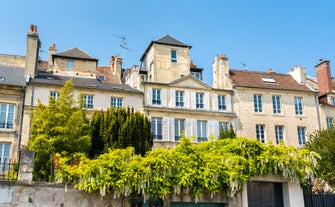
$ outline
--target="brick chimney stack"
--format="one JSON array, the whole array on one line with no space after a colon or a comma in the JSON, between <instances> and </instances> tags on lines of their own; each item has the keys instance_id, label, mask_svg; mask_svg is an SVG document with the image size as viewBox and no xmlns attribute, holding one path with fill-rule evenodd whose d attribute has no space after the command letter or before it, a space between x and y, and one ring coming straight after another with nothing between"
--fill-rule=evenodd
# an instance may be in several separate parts
<instances>
[{"instance_id":1,"label":"brick chimney stack","mask_svg":"<svg viewBox=\"0 0 335 207\"><path fill-rule=\"evenodd\" d=\"M37 66L39 54L40 42L39 37L37 31L37 26L33 25L30 25L29 34L28 32L27 39L26 53L25 68L25 73L26 79L28 82L30 78L34 78L36 76L37 72Z\"/></svg>"},{"instance_id":2,"label":"brick chimney stack","mask_svg":"<svg viewBox=\"0 0 335 207\"><path fill-rule=\"evenodd\" d=\"M319 63L315 66L316 70L316 74L317 78L318 89L320 93L327 93L331 91L332 89L332 81L330 69L330 65L328 60L324 60L320 59Z\"/></svg>"},{"instance_id":3,"label":"brick chimney stack","mask_svg":"<svg viewBox=\"0 0 335 207\"><path fill-rule=\"evenodd\" d=\"M53 65L53 60L52 56L57 53L57 49L55 43L54 43L49 47L48 62L48 67L52 67Z\"/></svg>"},{"instance_id":4,"label":"brick chimney stack","mask_svg":"<svg viewBox=\"0 0 335 207\"><path fill-rule=\"evenodd\" d=\"M116 55L111 57L110 64L111 70L113 74L113 75L117 75L121 76L122 64L122 57L121 59L117 53Z\"/></svg>"}]
</instances>

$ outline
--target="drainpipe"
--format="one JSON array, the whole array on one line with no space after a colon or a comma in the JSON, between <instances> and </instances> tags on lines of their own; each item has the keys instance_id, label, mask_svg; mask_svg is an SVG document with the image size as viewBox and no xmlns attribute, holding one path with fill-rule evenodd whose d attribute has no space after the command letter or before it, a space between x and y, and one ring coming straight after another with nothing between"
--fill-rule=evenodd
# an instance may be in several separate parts
<instances>
[{"instance_id":1,"label":"drainpipe","mask_svg":"<svg viewBox=\"0 0 335 207\"><path fill-rule=\"evenodd\" d=\"M319 106L318 98L317 94L317 92L314 96L316 108L317 116L319 130L321 130L321 123L320 119Z\"/></svg>"},{"instance_id":2,"label":"drainpipe","mask_svg":"<svg viewBox=\"0 0 335 207\"><path fill-rule=\"evenodd\" d=\"M23 110L25 102L25 87L22 88L21 97L21 105L19 114L20 118L19 116L19 122L18 139L18 144L17 157L18 159L19 155L21 148L21 142L22 130L23 116L24 110Z\"/></svg>"}]
</instances>

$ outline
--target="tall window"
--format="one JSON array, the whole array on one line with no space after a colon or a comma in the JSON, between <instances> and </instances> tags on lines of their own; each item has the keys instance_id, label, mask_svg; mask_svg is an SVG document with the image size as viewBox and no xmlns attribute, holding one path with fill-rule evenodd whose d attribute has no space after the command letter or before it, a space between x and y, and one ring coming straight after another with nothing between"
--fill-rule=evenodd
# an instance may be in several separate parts
<instances>
[{"instance_id":1,"label":"tall window","mask_svg":"<svg viewBox=\"0 0 335 207\"><path fill-rule=\"evenodd\" d=\"M11 129L13 128L14 118L14 110L15 106L14 104L0 103L0 128L7 129Z\"/></svg>"},{"instance_id":2,"label":"tall window","mask_svg":"<svg viewBox=\"0 0 335 207\"><path fill-rule=\"evenodd\" d=\"M295 114L298 115L302 115L303 113L303 107L302 98L300 97L294 97L295 110Z\"/></svg>"},{"instance_id":3,"label":"tall window","mask_svg":"<svg viewBox=\"0 0 335 207\"><path fill-rule=\"evenodd\" d=\"M333 96L331 96L330 98L331 102L330 100L331 103L330 104L334 106L335 106L335 97Z\"/></svg>"},{"instance_id":4,"label":"tall window","mask_svg":"<svg viewBox=\"0 0 335 207\"><path fill-rule=\"evenodd\" d=\"M333 118L331 117L327 117L326 120L327 128L332 128L333 126Z\"/></svg>"},{"instance_id":5,"label":"tall window","mask_svg":"<svg viewBox=\"0 0 335 207\"><path fill-rule=\"evenodd\" d=\"M116 97L111 97L111 106L116 107L114 108L122 107L123 103L123 102L122 98Z\"/></svg>"},{"instance_id":6,"label":"tall window","mask_svg":"<svg viewBox=\"0 0 335 207\"><path fill-rule=\"evenodd\" d=\"M0 143L0 172L8 171L9 167L8 165L10 158L10 152L11 144L9 143Z\"/></svg>"},{"instance_id":7,"label":"tall window","mask_svg":"<svg viewBox=\"0 0 335 207\"><path fill-rule=\"evenodd\" d=\"M261 142L261 143L265 143L265 134L264 127L265 129L264 125L261 125L257 124L256 127L256 136L257 140Z\"/></svg>"},{"instance_id":8,"label":"tall window","mask_svg":"<svg viewBox=\"0 0 335 207\"><path fill-rule=\"evenodd\" d=\"M162 140L162 118L153 117L151 120L151 129L153 136L154 140Z\"/></svg>"},{"instance_id":9,"label":"tall window","mask_svg":"<svg viewBox=\"0 0 335 207\"><path fill-rule=\"evenodd\" d=\"M254 112L262 112L262 95L260 94L254 94Z\"/></svg>"},{"instance_id":10,"label":"tall window","mask_svg":"<svg viewBox=\"0 0 335 207\"><path fill-rule=\"evenodd\" d=\"M304 127L299 127L297 128L298 132L298 141L300 146L304 145L305 143L305 137L306 133L305 135L306 128Z\"/></svg>"},{"instance_id":11,"label":"tall window","mask_svg":"<svg viewBox=\"0 0 335 207\"><path fill-rule=\"evenodd\" d=\"M202 74L199 72L191 72L191 75L196 78L200 80L202 80Z\"/></svg>"},{"instance_id":12,"label":"tall window","mask_svg":"<svg viewBox=\"0 0 335 207\"><path fill-rule=\"evenodd\" d=\"M284 141L284 126L275 126L275 130L276 142L278 144L282 141Z\"/></svg>"},{"instance_id":13,"label":"tall window","mask_svg":"<svg viewBox=\"0 0 335 207\"><path fill-rule=\"evenodd\" d=\"M176 105L178 107L183 107L184 105L184 92L182 91L176 91L175 95Z\"/></svg>"},{"instance_id":14,"label":"tall window","mask_svg":"<svg viewBox=\"0 0 335 207\"><path fill-rule=\"evenodd\" d=\"M229 123L227 122L219 122L219 130L222 131L227 131L228 129Z\"/></svg>"},{"instance_id":15,"label":"tall window","mask_svg":"<svg viewBox=\"0 0 335 207\"><path fill-rule=\"evenodd\" d=\"M83 102L84 108L89 109L93 109L93 95L89 95L85 94L84 96L83 94Z\"/></svg>"},{"instance_id":16,"label":"tall window","mask_svg":"<svg viewBox=\"0 0 335 207\"><path fill-rule=\"evenodd\" d=\"M280 114L281 112L281 100L280 96L272 96L273 112L275 114Z\"/></svg>"},{"instance_id":17,"label":"tall window","mask_svg":"<svg viewBox=\"0 0 335 207\"><path fill-rule=\"evenodd\" d=\"M177 61L177 50L171 50L171 62L176 63Z\"/></svg>"},{"instance_id":18,"label":"tall window","mask_svg":"<svg viewBox=\"0 0 335 207\"><path fill-rule=\"evenodd\" d=\"M55 100L57 100L59 97L59 92L51 91L50 93L50 97L51 97Z\"/></svg>"},{"instance_id":19,"label":"tall window","mask_svg":"<svg viewBox=\"0 0 335 207\"><path fill-rule=\"evenodd\" d=\"M161 89L153 89L152 92L152 104L156 105L160 105L161 103Z\"/></svg>"},{"instance_id":20,"label":"tall window","mask_svg":"<svg viewBox=\"0 0 335 207\"><path fill-rule=\"evenodd\" d=\"M73 60L72 59L68 59L67 62L67 69L70 71L74 70L73 69Z\"/></svg>"},{"instance_id":21,"label":"tall window","mask_svg":"<svg viewBox=\"0 0 335 207\"><path fill-rule=\"evenodd\" d=\"M196 108L199 109L203 109L204 107L204 94L202 93L196 93Z\"/></svg>"},{"instance_id":22,"label":"tall window","mask_svg":"<svg viewBox=\"0 0 335 207\"><path fill-rule=\"evenodd\" d=\"M183 132L184 132L185 128L185 120L183 119L175 119L175 141L179 141Z\"/></svg>"},{"instance_id":23,"label":"tall window","mask_svg":"<svg viewBox=\"0 0 335 207\"><path fill-rule=\"evenodd\" d=\"M197 140L198 142L207 141L207 122L205 121L197 121Z\"/></svg>"},{"instance_id":24,"label":"tall window","mask_svg":"<svg viewBox=\"0 0 335 207\"><path fill-rule=\"evenodd\" d=\"M226 96L222 95L218 95L218 109L221 110L226 110Z\"/></svg>"}]
</instances>

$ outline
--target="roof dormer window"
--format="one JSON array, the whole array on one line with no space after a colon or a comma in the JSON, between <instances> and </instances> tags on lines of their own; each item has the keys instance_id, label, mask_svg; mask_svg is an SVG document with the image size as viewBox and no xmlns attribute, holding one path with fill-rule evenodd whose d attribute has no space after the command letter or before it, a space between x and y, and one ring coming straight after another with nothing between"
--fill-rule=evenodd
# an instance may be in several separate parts
<instances>
[{"instance_id":1,"label":"roof dormer window","mask_svg":"<svg viewBox=\"0 0 335 207\"><path fill-rule=\"evenodd\" d=\"M262 77L264 78L260 78L264 81L262 82L271 83L277 83L275 82L277 81L272 78L268 78Z\"/></svg>"}]
</instances>

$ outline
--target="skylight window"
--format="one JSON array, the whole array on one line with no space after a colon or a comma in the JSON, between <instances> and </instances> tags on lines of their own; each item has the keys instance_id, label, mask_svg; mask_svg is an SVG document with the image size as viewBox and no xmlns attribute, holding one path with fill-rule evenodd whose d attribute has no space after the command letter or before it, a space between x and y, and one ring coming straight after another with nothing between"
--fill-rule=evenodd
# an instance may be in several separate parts
<instances>
[{"instance_id":1,"label":"skylight window","mask_svg":"<svg viewBox=\"0 0 335 207\"><path fill-rule=\"evenodd\" d=\"M1 76L0 77L0 81L4 81L5 79L5 77Z\"/></svg>"},{"instance_id":2,"label":"skylight window","mask_svg":"<svg viewBox=\"0 0 335 207\"><path fill-rule=\"evenodd\" d=\"M272 78L261 78L264 82L271 83L276 83L276 81Z\"/></svg>"}]
</instances>

